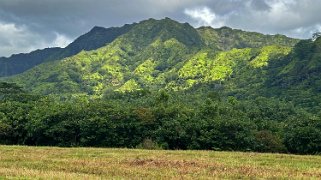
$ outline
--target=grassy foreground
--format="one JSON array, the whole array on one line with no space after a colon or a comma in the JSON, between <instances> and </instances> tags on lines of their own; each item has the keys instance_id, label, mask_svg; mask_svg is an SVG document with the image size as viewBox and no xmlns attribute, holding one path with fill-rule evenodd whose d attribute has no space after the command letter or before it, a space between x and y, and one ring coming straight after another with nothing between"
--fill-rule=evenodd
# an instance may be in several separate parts
<instances>
[{"instance_id":1,"label":"grassy foreground","mask_svg":"<svg viewBox=\"0 0 321 180\"><path fill-rule=\"evenodd\" d=\"M277 154L269 154L230 152L198 151L159 151L123 149L83 148L30 147L20 146L0 146L0 179L96 179L104 179L108 178L119 179L218 179L235 179L239 178L246 179L268 178L277 179L321 179L321 156L304 156Z\"/></svg>"}]
</instances>

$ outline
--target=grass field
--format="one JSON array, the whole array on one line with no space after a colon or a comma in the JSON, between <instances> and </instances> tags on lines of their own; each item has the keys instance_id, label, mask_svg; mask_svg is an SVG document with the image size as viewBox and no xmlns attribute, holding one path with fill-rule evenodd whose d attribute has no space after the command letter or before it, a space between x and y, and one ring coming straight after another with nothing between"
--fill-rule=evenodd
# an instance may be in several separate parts
<instances>
[{"instance_id":1,"label":"grass field","mask_svg":"<svg viewBox=\"0 0 321 180\"><path fill-rule=\"evenodd\" d=\"M171 151L119 149L89 148L67 148L45 147L5 146L0 146L0 179L111 179L213 179L321 179L321 156L303 156L279 154L269 154L230 152L200 151Z\"/></svg>"}]
</instances>

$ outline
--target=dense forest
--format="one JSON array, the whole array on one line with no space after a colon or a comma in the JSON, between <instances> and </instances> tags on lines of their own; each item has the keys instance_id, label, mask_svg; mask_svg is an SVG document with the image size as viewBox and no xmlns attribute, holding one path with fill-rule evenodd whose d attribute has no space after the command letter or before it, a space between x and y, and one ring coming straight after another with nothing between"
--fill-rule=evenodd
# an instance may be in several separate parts
<instances>
[{"instance_id":1,"label":"dense forest","mask_svg":"<svg viewBox=\"0 0 321 180\"><path fill-rule=\"evenodd\" d=\"M302 154L315 154L321 152L321 116L320 112L321 60L321 38L302 40L293 39L280 35L266 35L223 27L218 29L207 27L195 28L186 23L182 24L167 18L162 20L151 19L118 28L107 29L96 27L85 35L79 38L69 46L75 49L71 54L43 62L16 76L4 77L0 86L0 144L12 144L46 146L76 146L119 147L157 149L197 149L293 153Z\"/></svg>"},{"instance_id":2,"label":"dense forest","mask_svg":"<svg viewBox=\"0 0 321 180\"><path fill-rule=\"evenodd\" d=\"M157 93L146 91L137 91L129 93L123 93L117 92L109 94L100 99L89 99L85 97L67 97L39 96L26 93L19 87L14 84L2 83L1 88L0 119L0 143L5 144L60 146L85 146L143 148L156 149L198 149L270 152L285 152L305 154L317 153L321 151L321 124L320 115L311 114L304 110L296 107L291 103L272 98L258 97L256 99L240 101L231 96L226 98L215 92L204 94L188 92L180 93L161 91Z\"/></svg>"}]
</instances>

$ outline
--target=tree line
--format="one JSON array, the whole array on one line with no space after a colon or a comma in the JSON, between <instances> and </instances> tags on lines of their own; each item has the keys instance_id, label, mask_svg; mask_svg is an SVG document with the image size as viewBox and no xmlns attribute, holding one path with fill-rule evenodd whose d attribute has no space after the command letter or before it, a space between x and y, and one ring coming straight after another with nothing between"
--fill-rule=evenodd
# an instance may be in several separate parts
<instances>
[{"instance_id":1,"label":"tree line","mask_svg":"<svg viewBox=\"0 0 321 180\"><path fill-rule=\"evenodd\" d=\"M289 102L285 102L278 99L260 97L250 100L239 100L234 97L223 97L217 91L203 93L199 92L192 93L159 91L160 92L152 92L145 90L124 93L118 92L110 92L97 100L86 96L76 95L42 96L28 93L18 86L11 83L0 83L0 144L17 145L53 146L76 147L80 146L91 147L119 147L157 149L193 149L239 151L274 152L305 154L315 154L321 152L321 122L320 115L312 114L295 106Z\"/></svg>"}]
</instances>

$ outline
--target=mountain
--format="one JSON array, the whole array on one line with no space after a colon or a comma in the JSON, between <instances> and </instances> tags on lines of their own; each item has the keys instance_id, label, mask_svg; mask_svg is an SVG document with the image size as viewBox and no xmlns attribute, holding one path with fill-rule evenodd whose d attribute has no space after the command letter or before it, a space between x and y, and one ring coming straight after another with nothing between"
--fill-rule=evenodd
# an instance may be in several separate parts
<instances>
[{"instance_id":1,"label":"mountain","mask_svg":"<svg viewBox=\"0 0 321 180\"><path fill-rule=\"evenodd\" d=\"M310 40L298 40L279 35L266 35L223 27L218 29L207 27L195 28L186 23L182 23L166 18L161 20L150 19L131 25L123 26L128 28L121 32L115 32L110 40L103 35L104 29L96 27L89 34L81 37L73 45L74 49L101 47L88 51L82 50L77 54L53 61L46 61L18 75L5 78L8 82L0 83L0 144L16 144L57 146L146 147L172 149L197 149L272 152L287 152L305 154L321 153L321 121L320 117L321 94L321 38ZM102 33L102 37L93 32Z\"/></svg>"},{"instance_id":2,"label":"mountain","mask_svg":"<svg viewBox=\"0 0 321 180\"><path fill-rule=\"evenodd\" d=\"M44 62L52 61L62 59L76 54L83 50L93 50L106 45L111 42L116 38L121 35L129 31L135 24L130 25L125 25L122 27L113 27L111 28L95 27L87 33L81 36L65 48L48 48L34 51L30 53L24 53L13 55L9 58L3 57L0 58L0 77L4 77L13 75L21 73L31 68Z\"/></svg>"},{"instance_id":3,"label":"mountain","mask_svg":"<svg viewBox=\"0 0 321 180\"><path fill-rule=\"evenodd\" d=\"M2 57L0 59L0 77L14 75L22 72L50 59L54 59L54 58L56 54L60 54L63 50L62 48L45 48L47 49L32 51L34 52L24 54L24 53L12 55L10 58Z\"/></svg>"},{"instance_id":4,"label":"mountain","mask_svg":"<svg viewBox=\"0 0 321 180\"><path fill-rule=\"evenodd\" d=\"M279 60L289 54L298 40L279 35L266 35L238 30L225 27L217 29L213 29L209 27L203 27L196 29L187 23L182 23L166 18L161 20L149 19L134 25L127 25L128 29L115 38L112 42L98 49L90 51L82 51L76 55L57 61L46 62L12 79L32 91L43 94L85 94L100 97L105 94L112 91L126 92L145 89L154 90L162 89L176 91L185 91L200 86L207 86L220 89L224 87L229 94L237 94L234 88L243 86L247 86L248 77L252 82L251 78L257 76L255 72L261 72L270 62ZM83 36L76 40L77 44L85 44L87 38ZM95 28L91 31L100 31L100 28ZM255 83L248 86L255 87ZM244 77L244 79L236 79L239 77ZM73 43L69 46L76 47Z\"/></svg>"}]
</instances>

